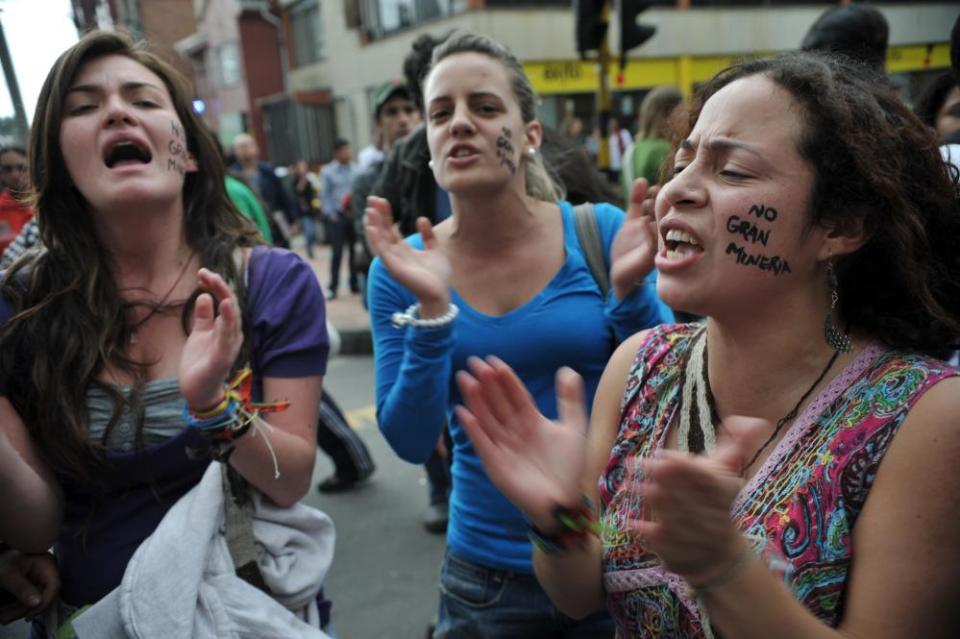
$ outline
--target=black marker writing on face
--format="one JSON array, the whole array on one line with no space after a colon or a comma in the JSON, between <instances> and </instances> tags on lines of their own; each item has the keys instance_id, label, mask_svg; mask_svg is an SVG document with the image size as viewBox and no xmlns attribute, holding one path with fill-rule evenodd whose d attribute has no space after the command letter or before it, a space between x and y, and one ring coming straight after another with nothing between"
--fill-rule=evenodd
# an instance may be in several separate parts
<instances>
[{"instance_id":1,"label":"black marker writing on face","mask_svg":"<svg viewBox=\"0 0 960 639\"><path fill-rule=\"evenodd\" d=\"M751 221L743 219L736 215L732 215L727 221L727 231L734 234L740 235L745 239L755 244L759 243L766 246L770 236L770 230L763 230Z\"/></svg>"},{"instance_id":2,"label":"black marker writing on face","mask_svg":"<svg viewBox=\"0 0 960 639\"><path fill-rule=\"evenodd\" d=\"M168 170L178 172L182 177L186 172L186 166L189 160L189 155L186 148L184 131L182 126L175 122L171 122L171 130L176 139L171 139L168 145L168 151L172 157L168 159L167 164Z\"/></svg>"},{"instance_id":3,"label":"black marker writing on face","mask_svg":"<svg viewBox=\"0 0 960 639\"><path fill-rule=\"evenodd\" d=\"M753 204L750 209L748 215L754 215L759 219L763 219L769 222L774 222L779 214L776 209L772 207L767 207L761 204Z\"/></svg>"},{"instance_id":4,"label":"black marker writing on face","mask_svg":"<svg viewBox=\"0 0 960 639\"><path fill-rule=\"evenodd\" d=\"M502 134L496 139L497 156L500 161L501 166L505 166L511 175L515 175L517 170L516 163L513 158L514 154L514 148L511 141L512 133L510 129L503 127Z\"/></svg>"},{"instance_id":5,"label":"black marker writing on face","mask_svg":"<svg viewBox=\"0 0 960 639\"><path fill-rule=\"evenodd\" d=\"M775 276L792 272L786 259L781 258L778 256L769 256L749 253L742 247L735 243L731 242L726 249L726 255L736 255L736 263L742 265L755 267L760 270L773 273Z\"/></svg>"}]
</instances>

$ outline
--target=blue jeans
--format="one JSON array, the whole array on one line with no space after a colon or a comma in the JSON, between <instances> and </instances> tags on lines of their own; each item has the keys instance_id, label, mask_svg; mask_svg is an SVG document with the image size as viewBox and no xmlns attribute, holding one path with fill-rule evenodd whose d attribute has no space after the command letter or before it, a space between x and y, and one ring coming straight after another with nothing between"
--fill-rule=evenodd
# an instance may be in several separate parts
<instances>
[{"instance_id":1,"label":"blue jeans","mask_svg":"<svg viewBox=\"0 0 960 639\"><path fill-rule=\"evenodd\" d=\"M439 617L432 639L614 639L615 625L605 610L596 612L580 621L568 617L556 609L533 575L486 567L472 562L447 551L441 571Z\"/></svg>"},{"instance_id":2,"label":"blue jeans","mask_svg":"<svg viewBox=\"0 0 960 639\"><path fill-rule=\"evenodd\" d=\"M316 235L315 220L312 215L301 216L300 221L305 241L305 249L308 256L311 260L313 257L313 248L316 243Z\"/></svg>"}]
</instances>

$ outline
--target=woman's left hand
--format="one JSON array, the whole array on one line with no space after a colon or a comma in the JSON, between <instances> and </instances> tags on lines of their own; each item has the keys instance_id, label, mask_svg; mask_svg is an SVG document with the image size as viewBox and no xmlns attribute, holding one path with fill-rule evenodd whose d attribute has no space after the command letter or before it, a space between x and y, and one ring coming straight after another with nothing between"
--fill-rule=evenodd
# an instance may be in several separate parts
<instances>
[{"instance_id":1,"label":"woman's left hand","mask_svg":"<svg viewBox=\"0 0 960 639\"><path fill-rule=\"evenodd\" d=\"M659 186L648 187L646 178L639 178L633 184L625 221L614 239L611 250L611 285L618 299L622 299L640 284L654 268L654 260L658 246L656 226L653 211L653 205Z\"/></svg>"},{"instance_id":2,"label":"woman's left hand","mask_svg":"<svg viewBox=\"0 0 960 639\"><path fill-rule=\"evenodd\" d=\"M193 316L193 326L182 353L179 370L179 381L181 393L191 409L199 411L209 408L221 400L224 394L223 385L240 351L243 340L242 327L238 301L232 290L219 275L206 269L198 271L198 284L206 291L197 298ZM216 302L218 312L213 311Z\"/></svg>"},{"instance_id":3,"label":"woman's left hand","mask_svg":"<svg viewBox=\"0 0 960 639\"><path fill-rule=\"evenodd\" d=\"M721 440L713 454L697 456L673 451L661 450L651 459L641 462L633 487L644 501L644 519L632 522L631 526L641 545L655 553L669 570L681 576L694 587L712 583L735 568L748 549L745 540L731 520L731 506L745 483L740 473L744 461L758 445L757 441L770 427L761 420L735 417L724 420L724 428L728 435Z\"/></svg>"}]
</instances>

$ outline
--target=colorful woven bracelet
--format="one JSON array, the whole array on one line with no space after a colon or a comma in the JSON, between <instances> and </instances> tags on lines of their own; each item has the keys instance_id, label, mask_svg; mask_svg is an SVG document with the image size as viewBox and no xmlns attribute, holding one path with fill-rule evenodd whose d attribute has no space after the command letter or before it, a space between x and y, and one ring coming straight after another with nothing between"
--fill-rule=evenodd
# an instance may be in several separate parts
<instances>
[{"instance_id":1,"label":"colorful woven bracelet","mask_svg":"<svg viewBox=\"0 0 960 639\"><path fill-rule=\"evenodd\" d=\"M561 529L559 533L551 535L546 534L531 523L528 523L528 537L532 545L545 554L552 555L560 554L567 551L573 547L581 547L589 535L598 536L601 529L594 503L589 497L583 494L581 504L575 508L569 508L558 505L553 512L553 519L560 524Z\"/></svg>"}]
</instances>

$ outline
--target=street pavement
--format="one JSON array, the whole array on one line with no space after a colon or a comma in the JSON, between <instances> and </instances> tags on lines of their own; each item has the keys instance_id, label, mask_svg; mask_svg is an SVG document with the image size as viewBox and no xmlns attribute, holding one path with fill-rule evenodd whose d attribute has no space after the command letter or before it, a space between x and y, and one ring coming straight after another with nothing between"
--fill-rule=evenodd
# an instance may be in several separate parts
<instances>
[{"instance_id":1,"label":"street pavement","mask_svg":"<svg viewBox=\"0 0 960 639\"><path fill-rule=\"evenodd\" d=\"M320 494L314 488L303 502L325 511L333 519L337 532L334 562L325 585L326 594L333 602L334 631L339 639L422 639L437 610L439 569L445 545L444 536L427 533L422 522L428 502L426 480L422 467L403 462L395 455L377 429L374 404L374 377L369 334L369 319L358 295L350 294L345 264L340 278L341 286L337 299L327 302L327 317L340 334L343 354L332 358L324 381L325 392L331 393L369 449L378 469L366 484L348 493ZM329 247L321 246L310 261L325 291L329 280ZM334 472L331 461L320 451L316 465L314 485Z\"/></svg>"}]
</instances>

